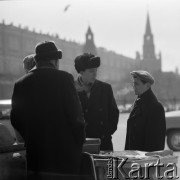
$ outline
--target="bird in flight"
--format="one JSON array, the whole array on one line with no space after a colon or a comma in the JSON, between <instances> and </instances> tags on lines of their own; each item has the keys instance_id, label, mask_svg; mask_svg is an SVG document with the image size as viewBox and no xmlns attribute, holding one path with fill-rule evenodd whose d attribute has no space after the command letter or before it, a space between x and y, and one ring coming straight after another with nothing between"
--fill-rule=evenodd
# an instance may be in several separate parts
<instances>
[{"instance_id":1,"label":"bird in flight","mask_svg":"<svg viewBox=\"0 0 180 180\"><path fill-rule=\"evenodd\" d=\"M68 10L71 5L69 4L65 6L64 11L65 12Z\"/></svg>"}]
</instances>

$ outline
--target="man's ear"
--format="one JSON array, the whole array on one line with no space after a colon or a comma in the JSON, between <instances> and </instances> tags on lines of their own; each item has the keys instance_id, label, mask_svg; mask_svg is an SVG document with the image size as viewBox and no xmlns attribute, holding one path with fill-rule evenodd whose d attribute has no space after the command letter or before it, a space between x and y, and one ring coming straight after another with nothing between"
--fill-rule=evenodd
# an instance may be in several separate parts
<instances>
[{"instance_id":1,"label":"man's ear","mask_svg":"<svg viewBox=\"0 0 180 180\"><path fill-rule=\"evenodd\" d=\"M58 70L59 68L59 58L56 62L56 66Z\"/></svg>"},{"instance_id":2,"label":"man's ear","mask_svg":"<svg viewBox=\"0 0 180 180\"><path fill-rule=\"evenodd\" d=\"M148 88L152 87L150 86L152 85L148 82L146 83Z\"/></svg>"},{"instance_id":3,"label":"man's ear","mask_svg":"<svg viewBox=\"0 0 180 180\"><path fill-rule=\"evenodd\" d=\"M83 75L84 71L80 71L79 74L82 75Z\"/></svg>"}]
</instances>

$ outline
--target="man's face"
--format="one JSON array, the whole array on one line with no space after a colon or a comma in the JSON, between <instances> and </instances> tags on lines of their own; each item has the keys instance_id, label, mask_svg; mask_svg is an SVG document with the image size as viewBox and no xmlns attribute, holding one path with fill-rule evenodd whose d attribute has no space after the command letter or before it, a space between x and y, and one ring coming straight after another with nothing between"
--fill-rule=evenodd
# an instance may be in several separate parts
<instances>
[{"instance_id":1,"label":"man's face","mask_svg":"<svg viewBox=\"0 0 180 180\"><path fill-rule=\"evenodd\" d=\"M149 83L145 83L145 85L140 79L136 78L133 78L133 86L135 94L135 95L139 95L138 96L142 94L149 89L150 86Z\"/></svg>"},{"instance_id":2,"label":"man's face","mask_svg":"<svg viewBox=\"0 0 180 180\"><path fill-rule=\"evenodd\" d=\"M82 79L84 83L89 84L90 83L94 83L95 79L96 81L97 73L97 68L92 68L90 69L86 69L86 70L81 72Z\"/></svg>"}]
</instances>

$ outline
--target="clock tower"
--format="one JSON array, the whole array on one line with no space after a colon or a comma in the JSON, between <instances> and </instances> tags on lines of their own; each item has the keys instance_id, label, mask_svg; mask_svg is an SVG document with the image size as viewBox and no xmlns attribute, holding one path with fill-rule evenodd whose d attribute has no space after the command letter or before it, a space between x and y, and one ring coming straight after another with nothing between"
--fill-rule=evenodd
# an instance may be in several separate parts
<instances>
[{"instance_id":1,"label":"clock tower","mask_svg":"<svg viewBox=\"0 0 180 180\"><path fill-rule=\"evenodd\" d=\"M97 55L96 47L94 41L94 36L92 31L89 25L87 32L86 33L86 41L83 47L83 53L91 53L95 55Z\"/></svg>"},{"instance_id":2,"label":"clock tower","mask_svg":"<svg viewBox=\"0 0 180 180\"><path fill-rule=\"evenodd\" d=\"M150 21L149 18L149 14L147 15L146 30L144 36L143 52L143 59L146 60L152 60L156 58L155 55L155 49L154 44L153 35L151 31Z\"/></svg>"},{"instance_id":3,"label":"clock tower","mask_svg":"<svg viewBox=\"0 0 180 180\"><path fill-rule=\"evenodd\" d=\"M142 60L140 62L140 67L141 69L149 71L151 73L157 72L161 71L161 52L158 57L155 52L154 39L151 29L150 22L149 14L148 12L147 17L145 32L143 42L143 51Z\"/></svg>"}]
</instances>

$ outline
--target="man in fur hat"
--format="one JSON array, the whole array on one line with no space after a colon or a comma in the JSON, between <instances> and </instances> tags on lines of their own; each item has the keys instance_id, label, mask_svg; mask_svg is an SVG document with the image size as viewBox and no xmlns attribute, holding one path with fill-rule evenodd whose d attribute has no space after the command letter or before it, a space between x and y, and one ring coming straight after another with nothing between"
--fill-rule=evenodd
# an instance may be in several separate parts
<instances>
[{"instance_id":1,"label":"man in fur hat","mask_svg":"<svg viewBox=\"0 0 180 180\"><path fill-rule=\"evenodd\" d=\"M138 71L132 71L131 73L133 80L133 86L135 94L137 97L134 104L128 120L127 123L127 132L126 137L125 150L130 150L149 151L156 151L163 150L165 145L165 137L166 129L165 114L164 109L162 105L157 99L152 90L151 87L154 83L154 79L151 74L146 71L140 70Z\"/></svg>"},{"instance_id":2,"label":"man in fur hat","mask_svg":"<svg viewBox=\"0 0 180 180\"><path fill-rule=\"evenodd\" d=\"M97 75L97 69L100 65L100 57L95 56L91 54L85 53L75 58L75 68L79 74L79 76L75 84L81 103L83 109L86 126L86 138L101 138L101 145L100 150L113 150L112 139L112 134L116 131L118 122L119 115L119 111L116 104L111 86L111 85L96 79Z\"/></svg>"},{"instance_id":3,"label":"man in fur hat","mask_svg":"<svg viewBox=\"0 0 180 180\"><path fill-rule=\"evenodd\" d=\"M12 101L11 122L14 128L19 131L25 142L27 157L27 162L28 178L34 180L40 179L44 177L46 179L63 179L63 176L66 180L66 175L77 174L79 170L82 147L85 140L84 121L78 96L74 84L72 75L66 72L58 70L59 61L62 57L62 52L56 47L54 42L48 41L38 43L35 49L35 54L36 68L32 70L15 83Z\"/></svg>"}]
</instances>

